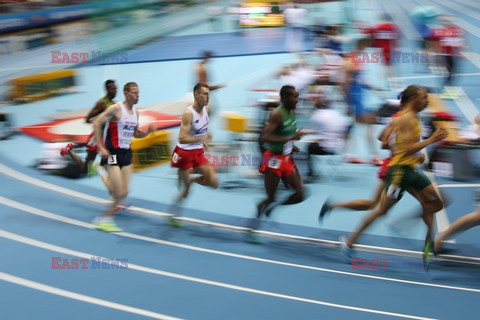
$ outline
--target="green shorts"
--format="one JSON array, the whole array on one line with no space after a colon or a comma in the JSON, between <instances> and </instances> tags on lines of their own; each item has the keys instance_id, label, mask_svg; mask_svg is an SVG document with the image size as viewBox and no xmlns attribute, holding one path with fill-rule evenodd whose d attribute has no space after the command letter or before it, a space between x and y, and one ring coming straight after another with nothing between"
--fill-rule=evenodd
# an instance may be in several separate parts
<instances>
[{"instance_id":1,"label":"green shorts","mask_svg":"<svg viewBox=\"0 0 480 320\"><path fill-rule=\"evenodd\" d=\"M390 198L400 200L406 190L411 190L420 191L431 185L431 182L425 174L421 170L412 168L411 166L392 166L387 173L387 181L385 187L386 195Z\"/></svg>"}]
</instances>

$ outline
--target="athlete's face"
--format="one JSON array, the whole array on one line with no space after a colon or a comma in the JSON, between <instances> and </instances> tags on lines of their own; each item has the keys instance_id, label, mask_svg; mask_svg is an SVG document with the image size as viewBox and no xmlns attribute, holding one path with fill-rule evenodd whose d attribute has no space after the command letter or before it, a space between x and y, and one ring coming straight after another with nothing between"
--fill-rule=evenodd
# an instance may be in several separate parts
<instances>
[{"instance_id":1,"label":"athlete's face","mask_svg":"<svg viewBox=\"0 0 480 320\"><path fill-rule=\"evenodd\" d=\"M293 89L291 90L290 90L281 98L283 106L288 109L291 110L296 108L296 104L298 103L298 99L299 95L297 91Z\"/></svg>"},{"instance_id":2,"label":"athlete's face","mask_svg":"<svg viewBox=\"0 0 480 320\"><path fill-rule=\"evenodd\" d=\"M194 93L194 97L200 107L207 106L209 102L209 89L205 87L201 87L200 89L195 92Z\"/></svg>"},{"instance_id":3,"label":"athlete's face","mask_svg":"<svg viewBox=\"0 0 480 320\"><path fill-rule=\"evenodd\" d=\"M417 96L416 95L414 99L415 99L414 103L416 111L419 112L423 111L428 105L429 103L427 91L426 89L421 88L422 89L419 89Z\"/></svg>"},{"instance_id":4,"label":"athlete's face","mask_svg":"<svg viewBox=\"0 0 480 320\"><path fill-rule=\"evenodd\" d=\"M139 88L135 86L131 86L129 91L125 91L125 96L127 101L130 105L134 105L138 103L139 97Z\"/></svg>"},{"instance_id":5,"label":"athlete's face","mask_svg":"<svg viewBox=\"0 0 480 320\"><path fill-rule=\"evenodd\" d=\"M115 98L117 93L117 88L115 84L116 83L110 83L107 87L107 96L111 99Z\"/></svg>"}]
</instances>

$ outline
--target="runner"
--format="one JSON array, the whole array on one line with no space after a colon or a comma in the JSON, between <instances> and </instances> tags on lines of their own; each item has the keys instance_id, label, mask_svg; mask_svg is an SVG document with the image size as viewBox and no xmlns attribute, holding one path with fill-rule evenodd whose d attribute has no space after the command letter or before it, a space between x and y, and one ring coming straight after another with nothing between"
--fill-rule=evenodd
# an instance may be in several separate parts
<instances>
[{"instance_id":1,"label":"runner","mask_svg":"<svg viewBox=\"0 0 480 320\"><path fill-rule=\"evenodd\" d=\"M259 171L264 174L264 181L267 198L258 204L256 218L252 220L249 226L250 231L258 228L262 216L269 217L273 209L279 205L289 205L299 203L304 200L304 189L301 178L291 154L299 149L292 144L304 135L311 132L304 130L297 130L296 125L295 109L298 101L298 93L293 86L286 85L281 88L280 93L281 105L272 111L270 115L269 120L262 133L260 139L268 143L261 162ZM285 201L275 204L275 196L280 180L284 180L295 191ZM249 232L249 236L253 235Z\"/></svg>"},{"instance_id":2,"label":"runner","mask_svg":"<svg viewBox=\"0 0 480 320\"><path fill-rule=\"evenodd\" d=\"M204 151L205 143L211 138L208 132L209 116L209 111L208 106L210 89L208 85L203 83L199 83L193 88L194 99L194 103L186 109L182 117L182 121L179 136L179 142L172 153L171 162L172 167L178 168L178 175L179 181L184 187L175 200L174 206L172 209L174 215L177 214L176 210L180 202L188 196L191 184L196 183L216 189L218 186L218 180L214 169L204 155ZM179 226L178 222L173 215L170 220L171 226ZM190 173L194 171L202 175L190 180Z\"/></svg>"},{"instance_id":3,"label":"runner","mask_svg":"<svg viewBox=\"0 0 480 320\"><path fill-rule=\"evenodd\" d=\"M156 130L151 124L146 132L138 129L138 122L139 114L134 105L138 103L139 95L139 90L138 85L134 82L129 82L124 87L125 101L117 103L111 106L97 117L94 121L94 130L98 145L98 153L102 156L101 165L105 165L110 179L113 202L110 208L106 210L103 214L95 219L94 222L100 230L108 232L118 232L122 230L114 223L113 217L117 210L117 205L119 205L128 194L132 168L131 162L132 154L130 147L132 138L141 138Z\"/></svg>"},{"instance_id":4,"label":"runner","mask_svg":"<svg viewBox=\"0 0 480 320\"><path fill-rule=\"evenodd\" d=\"M428 106L427 89L410 84L404 91L401 98L403 109L397 117L392 121L393 131L395 137L394 154L390 161L387 176L387 182L382 192L379 206L365 219L357 230L347 239L341 238L341 249L345 257L350 257L353 245L366 228L378 218L386 214L390 208L400 200L406 190L414 195L422 205L423 211L423 219L427 227L427 231L423 256L426 269L429 263L429 254L432 247L432 234L434 214L442 209L444 205L441 198L428 178L417 168L418 152L430 144L443 140L447 137L447 131L442 128L438 129L427 139L420 141L421 133L420 121L417 114Z\"/></svg>"}]
</instances>

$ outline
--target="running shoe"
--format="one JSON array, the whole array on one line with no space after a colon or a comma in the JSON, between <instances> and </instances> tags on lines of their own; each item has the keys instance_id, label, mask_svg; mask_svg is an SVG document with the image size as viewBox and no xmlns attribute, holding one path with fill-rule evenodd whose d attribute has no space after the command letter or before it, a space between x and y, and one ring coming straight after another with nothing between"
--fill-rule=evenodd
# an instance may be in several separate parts
<instances>
[{"instance_id":1,"label":"running shoe","mask_svg":"<svg viewBox=\"0 0 480 320\"><path fill-rule=\"evenodd\" d=\"M60 149L60 154L61 156L65 156L68 155L68 151L72 149L73 149L73 145L72 143L68 143L65 147Z\"/></svg>"},{"instance_id":2,"label":"running shoe","mask_svg":"<svg viewBox=\"0 0 480 320\"><path fill-rule=\"evenodd\" d=\"M430 240L425 243L425 244L423 252L423 263L425 270L429 270L431 261L431 257L430 253L432 252L433 248L433 242Z\"/></svg>"},{"instance_id":3,"label":"running shoe","mask_svg":"<svg viewBox=\"0 0 480 320\"><path fill-rule=\"evenodd\" d=\"M97 228L102 231L112 233L124 231L122 229L117 226L115 222L111 221L104 221L97 224Z\"/></svg>"},{"instance_id":4,"label":"running shoe","mask_svg":"<svg viewBox=\"0 0 480 320\"><path fill-rule=\"evenodd\" d=\"M168 221L169 225L175 228L179 228L184 226L183 225L176 217L172 216L170 216L169 218L168 216Z\"/></svg>"},{"instance_id":5,"label":"running shoe","mask_svg":"<svg viewBox=\"0 0 480 320\"><path fill-rule=\"evenodd\" d=\"M324 216L332 210L332 209L330 206L330 197L328 197L325 201L320 210L319 217L318 216L319 223L322 223Z\"/></svg>"},{"instance_id":6,"label":"running shoe","mask_svg":"<svg viewBox=\"0 0 480 320\"><path fill-rule=\"evenodd\" d=\"M339 239L340 245L340 253L342 257L346 263L351 264L352 262L352 258L354 250L347 245L346 240L347 240L345 236L341 236Z\"/></svg>"}]
</instances>

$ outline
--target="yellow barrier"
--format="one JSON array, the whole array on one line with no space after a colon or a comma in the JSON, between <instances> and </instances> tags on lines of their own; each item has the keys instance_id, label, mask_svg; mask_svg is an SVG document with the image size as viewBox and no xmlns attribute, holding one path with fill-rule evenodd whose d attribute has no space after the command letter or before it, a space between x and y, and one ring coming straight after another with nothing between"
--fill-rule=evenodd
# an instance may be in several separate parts
<instances>
[{"instance_id":1,"label":"yellow barrier","mask_svg":"<svg viewBox=\"0 0 480 320\"><path fill-rule=\"evenodd\" d=\"M242 2L240 7L248 11L248 13L244 13L240 15L239 25L243 27L275 27L284 26L284 16L281 12L280 14L279 3L283 1L255 0L251 0Z\"/></svg>"},{"instance_id":2,"label":"yellow barrier","mask_svg":"<svg viewBox=\"0 0 480 320\"><path fill-rule=\"evenodd\" d=\"M135 172L141 170L149 168L165 162L170 161L171 153L170 140L168 131L160 130L153 133L142 139L133 139L131 144L133 169Z\"/></svg>"},{"instance_id":3,"label":"yellow barrier","mask_svg":"<svg viewBox=\"0 0 480 320\"><path fill-rule=\"evenodd\" d=\"M439 128L441 127L447 129L448 135L445 141L458 142L465 142L465 139L463 139L458 136L459 130L457 126L457 121L434 121L435 126ZM435 112L442 112L446 111L442 103L437 94L428 94L429 104L429 109Z\"/></svg>"},{"instance_id":4,"label":"yellow barrier","mask_svg":"<svg viewBox=\"0 0 480 320\"><path fill-rule=\"evenodd\" d=\"M12 86L11 99L17 102L28 102L40 100L59 93L62 91L75 85L75 80L76 70L60 70L48 72L15 78L10 80Z\"/></svg>"},{"instance_id":5,"label":"yellow barrier","mask_svg":"<svg viewBox=\"0 0 480 320\"><path fill-rule=\"evenodd\" d=\"M226 114L225 116L224 114L225 122L225 129L232 132L239 133L243 133L247 131L247 119L245 116L237 114Z\"/></svg>"},{"instance_id":6,"label":"yellow barrier","mask_svg":"<svg viewBox=\"0 0 480 320\"><path fill-rule=\"evenodd\" d=\"M261 3L276 4L284 2L290 1L292 0L244 0L244 3Z\"/></svg>"}]
</instances>

